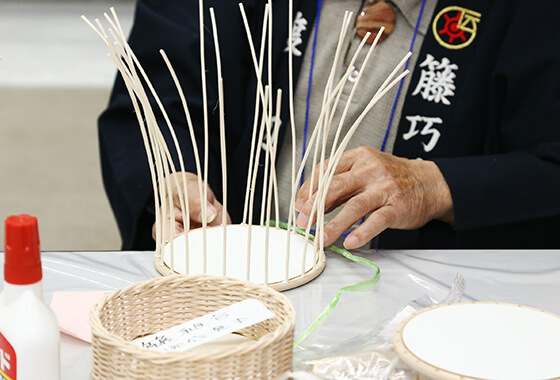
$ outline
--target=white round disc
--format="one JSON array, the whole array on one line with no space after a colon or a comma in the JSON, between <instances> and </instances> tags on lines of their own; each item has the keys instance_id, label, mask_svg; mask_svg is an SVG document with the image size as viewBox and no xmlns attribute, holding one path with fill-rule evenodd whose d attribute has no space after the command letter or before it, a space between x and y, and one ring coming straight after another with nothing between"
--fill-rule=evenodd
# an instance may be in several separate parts
<instances>
[{"instance_id":1,"label":"white round disc","mask_svg":"<svg viewBox=\"0 0 560 380\"><path fill-rule=\"evenodd\" d=\"M465 378L514 380L519 379L552 379L560 377L560 317L544 311L523 306L500 303L473 302L442 305L435 306L415 313L400 324L395 333L394 339L395 349L403 361L421 373L433 379L454 379Z\"/></svg>"},{"instance_id":2,"label":"white round disc","mask_svg":"<svg viewBox=\"0 0 560 380\"><path fill-rule=\"evenodd\" d=\"M164 248L163 263L175 272L183 274L207 274L231 277L243 280L248 280L262 284L269 284L279 282L286 282L299 277L319 266L318 256L315 252L312 241L306 241L303 237L275 227L251 226L250 231L251 237L249 250L249 225L227 225L225 239L226 243L224 252L224 230L222 226L206 228L206 234L205 238L202 229L191 230L188 234L188 254L186 251L184 234L177 236L173 241L166 244ZM290 234L290 249L286 249L288 242L288 234ZM205 258L203 244L206 240L206 260Z\"/></svg>"}]
</instances>

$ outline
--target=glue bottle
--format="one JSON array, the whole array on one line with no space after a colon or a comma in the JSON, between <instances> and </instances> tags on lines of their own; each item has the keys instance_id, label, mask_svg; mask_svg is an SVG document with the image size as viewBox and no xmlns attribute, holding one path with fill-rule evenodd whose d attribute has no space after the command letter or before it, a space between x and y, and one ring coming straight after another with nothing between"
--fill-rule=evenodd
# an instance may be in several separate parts
<instances>
[{"instance_id":1,"label":"glue bottle","mask_svg":"<svg viewBox=\"0 0 560 380\"><path fill-rule=\"evenodd\" d=\"M39 242L37 218L27 215L9 216L5 222L5 245L4 284L0 299L0 378L15 380L60 379L60 336L56 316L43 300L41 256Z\"/></svg>"}]
</instances>

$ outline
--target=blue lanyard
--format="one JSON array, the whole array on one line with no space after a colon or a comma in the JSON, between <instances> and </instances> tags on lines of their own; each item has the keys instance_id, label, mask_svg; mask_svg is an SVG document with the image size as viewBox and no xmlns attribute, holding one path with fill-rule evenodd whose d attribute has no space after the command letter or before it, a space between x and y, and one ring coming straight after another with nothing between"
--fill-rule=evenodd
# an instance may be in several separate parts
<instances>
[{"instance_id":1,"label":"blue lanyard","mask_svg":"<svg viewBox=\"0 0 560 380\"><path fill-rule=\"evenodd\" d=\"M320 16L322 0L318 0L316 13L315 24L314 26L315 30L313 38L312 51L311 59L309 76L308 81L308 87L306 99L306 108L304 130L303 144L302 155L302 162L305 155L307 142L307 138L309 119L310 98L312 85L313 71L315 58L317 37L318 33ZM305 168L304 166L302 173L300 181L300 186L303 185L304 180L305 176Z\"/></svg>"},{"instance_id":2,"label":"blue lanyard","mask_svg":"<svg viewBox=\"0 0 560 380\"><path fill-rule=\"evenodd\" d=\"M306 152L309 117L310 100L312 84L313 72L315 58L317 37L318 33L322 0L318 0L315 22L314 28L315 28L313 39L311 57L308 85L306 100L306 107L303 142L302 155L302 161ZM393 121L397 105L401 92L404 80L402 77L398 90L394 100L390 117L385 133L380 151L384 152L386 148L386 144ZM410 46L409 51L413 51L420 24L423 14L425 8L426 0L423 0L421 6ZM303 184L305 176L305 168L304 166L300 182L300 186ZM410 58L406 62L404 70L408 69ZM346 237L350 232L346 232L341 235ZM364 222L365 216L360 222L360 224Z\"/></svg>"},{"instance_id":3,"label":"blue lanyard","mask_svg":"<svg viewBox=\"0 0 560 380\"><path fill-rule=\"evenodd\" d=\"M393 104L389 122L385 133L383 142L380 151L384 152L386 148L386 144L392 124L396 110L397 105L401 92L404 80L404 78L402 78L399 84L399 87ZM421 21L426 2L426 0L423 0L420 10L419 14L410 46L409 51L412 52L419 29L420 21ZM410 58L406 62L406 63L403 71L408 69Z\"/></svg>"}]
</instances>

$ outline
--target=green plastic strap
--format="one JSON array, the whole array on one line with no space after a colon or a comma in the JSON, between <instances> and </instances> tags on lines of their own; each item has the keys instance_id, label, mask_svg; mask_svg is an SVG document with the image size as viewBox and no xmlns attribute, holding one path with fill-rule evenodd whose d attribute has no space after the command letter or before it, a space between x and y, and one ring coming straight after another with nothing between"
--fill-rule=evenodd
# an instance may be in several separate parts
<instances>
[{"instance_id":1,"label":"green plastic strap","mask_svg":"<svg viewBox=\"0 0 560 380\"><path fill-rule=\"evenodd\" d=\"M380 268L374 263L367 259L353 255L348 250L339 248L333 245L329 245L326 249L340 254L348 259L360 264L368 266L374 269L375 273L373 277L369 279L356 284L344 287L338 290L338 291L334 298L320 314L310 326L294 343L294 347L296 347L320 326L327 317L329 316L336 306L343 292L348 291L354 292L371 290L378 282L380 278ZM301 235L305 236L305 231L296 227L296 232ZM279 227L287 230L287 224L280 221ZM270 221L270 226L275 226L275 221ZM310 240L314 239L314 235L309 235Z\"/></svg>"}]
</instances>

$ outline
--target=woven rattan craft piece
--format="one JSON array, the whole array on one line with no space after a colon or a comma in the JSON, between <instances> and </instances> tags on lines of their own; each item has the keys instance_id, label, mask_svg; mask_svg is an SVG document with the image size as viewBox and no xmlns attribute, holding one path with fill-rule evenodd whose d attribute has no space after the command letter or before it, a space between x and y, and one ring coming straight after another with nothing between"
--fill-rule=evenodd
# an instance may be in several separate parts
<instances>
[{"instance_id":1,"label":"woven rattan craft piece","mask_svg":"<svg viewBox=\"0 0 560 380\"><path fill-rule=\"evenodd\" d=\"M266 2L261 22L249 23L242 2L239 16L242 20L251 56L256 80L254 104L247 104L247 113L253 113L252 129L248 129L251 140L237 149L247 151L247 157L235 157L231 149L232 141L226 141L226 121L224 88L231 79L222 76L222 63L217 24L235 16L231 14L215 14L214 8L199 0L198 19L200 50L200 95L188 90L189 101L181 83L193 79L176 71L164 50L159 52L169 72L169 78L159 74L153 84L142 65L143 56L137 57L129 44L115 11L104 15L110 26L107 30L98 19L93 23L83 17L110 50L109 57L117 67L129 93L146 153L153 190L155 219L155 267L162 275L181 274L212 274L249 280L284 290L305 284L319 275L325 267L324 234L327 193L342 156L359 125L379 100L408 74L408 70L401 71L412 53L407 53L375 92L357 118L350 120L348 111L362 75L368 69L361 69L353 81L348 80L356 67L365 68L384 29L380 29L364 56L361 52L370 36L366 34L357 48L342 62L344 41L352 35L353 16L351 12L344 13L328 79L324 86L322 107L317 119L312 121L309 139L302 143L303 157L298 159L293 98L293 43L294 39L293 0L273 4L272 0ZM273 15L282 7L286 7L288 18L288 88L282 90L274 79L279 68L273 66ZM282 110L282 92L288 89L289 123L291 147L291 176L286 178L288 191L281 195L276 168ZM213 155L212 161L221 166L221 177L213 191L221 190L221 206L228 211L228 191L241 195L236 201L243 212L232 216L236 224L228 223L228 212L208 214L210 176L209 143L220 146L219 159ZM313 204L308 220L314 221L317 240L312 237L312 223L307 223L303 232L296 229L297 213L295 206L306 166L311 187L308 195ZM165 107L179 106L177 102L161 101L157 89L175 86L185 117L173 121ZM243 162L247 158L247 173L236 180L236 189L228 188L228 159ZM280 213L280 199L289 200L289 206ZM190 218L198 214L199 207L201 227ZM212 65L206 66L207 55L215 55ZM207 39L212 39L214 49L207 49ZM185 160L182 155L192 151L192 159ZM252 37L260 35L261 44L255 43ZM189 110L189 104L194 99L194 104L203 103ZM340 120L333 122L335 114L340 114ZM203 24L210 17L211 24Z\"/></svg>"},{"instance_id":2,"label":"woven rattan craft piece","mask_svg":"<svg viewBox=\"0 0 560 380\"><path fill-rule=\"evenodd\" d=\"M292 369L293 341L295 312L289 301L279 293L263 285L221 277L204 275L171 275L131 285L115 292L98 303L91 311L93 361L91 379L273 379ZM236 332L251 340L235 346L219 346L211 349L179 352L161 352L141 348L131 341L136 338L157 332L204 315L248 298L257 299L273 313L275 317Z\"/></svg>"}]
</instances>

